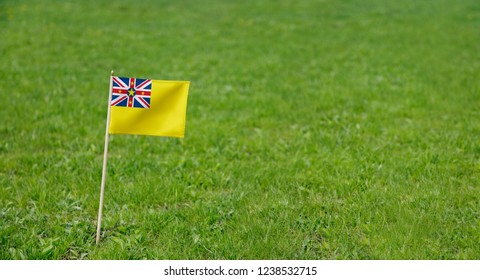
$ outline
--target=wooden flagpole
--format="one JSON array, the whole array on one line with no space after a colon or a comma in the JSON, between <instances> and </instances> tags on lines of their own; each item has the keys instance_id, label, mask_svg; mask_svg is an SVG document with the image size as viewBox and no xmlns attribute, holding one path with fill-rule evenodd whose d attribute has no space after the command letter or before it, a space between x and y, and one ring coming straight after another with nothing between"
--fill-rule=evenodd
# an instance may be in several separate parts
<instances>
[{"instance_id":1,"label":"wooden flagpole","mask_svg":"<svg viewBox=\"0 0 480 280\"><path fill-rule=\"evenodd\" d=\"M111 102L112 93L113 79L114 72L112 69L110 79L110 85L108 101L108 106L106 126L104 153L102 173L102 179L101 184L100 197L98 217L97 227L96 240L96 244L98 245L100 240L101 224L102 214L104 195L105 179L106 175L107 159L108 151L109 133L109 129Z\"/></svg>"}]
</instances>

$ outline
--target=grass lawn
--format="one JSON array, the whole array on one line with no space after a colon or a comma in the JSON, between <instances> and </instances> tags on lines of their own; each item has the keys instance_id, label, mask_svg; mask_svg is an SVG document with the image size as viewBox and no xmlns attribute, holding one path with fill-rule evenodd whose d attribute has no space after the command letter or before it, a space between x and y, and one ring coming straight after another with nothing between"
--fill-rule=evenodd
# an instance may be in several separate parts
<instances>
[{"instance_id":1,"label":"grass lawn","mask_svg":"<svg viewBox=\"0 0 480 280\"><path fill-rule=\"evenodd\" d=\"M1 92L0 125L0 259L480 259L480 4L479 0L397 1L390 0L264 1L133 1L6 1L0 2L0 84ZM100 247L95 245L95 240L110 70L119 76L191 81L185 139L116 135L110 137L108 170Z\"/></svg>"}]
</instances>

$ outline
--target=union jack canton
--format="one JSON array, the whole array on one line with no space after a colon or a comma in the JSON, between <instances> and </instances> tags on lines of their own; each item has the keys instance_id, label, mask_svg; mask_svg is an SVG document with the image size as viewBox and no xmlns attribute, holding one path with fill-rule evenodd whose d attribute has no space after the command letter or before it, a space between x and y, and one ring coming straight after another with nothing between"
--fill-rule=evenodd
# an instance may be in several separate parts
<instances>
[{"instance_id":1,"label":"union jack canton","mask_svg":"<svg viewBox=\"0 0 480 280\"><path fill-rule=\"evenodd\" d=\"M117 77L113 76L112 95L111 106L118 106L136 108L143 108L147 109L150 108L151 90L152 85L152 81L148 79L129 78L121 77Z\"/></svg>"}]
</instances>

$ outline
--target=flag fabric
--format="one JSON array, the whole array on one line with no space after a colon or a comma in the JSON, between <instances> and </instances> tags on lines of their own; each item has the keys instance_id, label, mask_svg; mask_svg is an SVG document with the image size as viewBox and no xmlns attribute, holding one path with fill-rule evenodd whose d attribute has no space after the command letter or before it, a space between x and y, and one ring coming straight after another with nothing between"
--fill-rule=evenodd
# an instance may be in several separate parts
<instances>
[{"instance_id":1,"label":"flag fabric","mask_svg":"<svg viewBox=\"0 0 480 280\"><path fill-rule=\"evenodd\" d=\"M189 81L171 81L129 78L112 76L112 93L111 91L109 134L136 134L160 136L175 137L183 138L185 129L186 109L189 86Z\"/></svg>"}]
</instances>

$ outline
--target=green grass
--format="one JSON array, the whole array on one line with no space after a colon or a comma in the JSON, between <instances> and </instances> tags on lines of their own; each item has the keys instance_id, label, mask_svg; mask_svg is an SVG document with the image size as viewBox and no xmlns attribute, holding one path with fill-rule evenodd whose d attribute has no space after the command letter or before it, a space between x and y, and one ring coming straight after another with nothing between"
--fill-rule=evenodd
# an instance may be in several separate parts
<instances>
[{"instance_id":1,"label":"green grass","mask_svg":"<svg viewBox=\"0 0 480 280\"><path fill-rule=\"evenodd\" d=\"M125 1L1 1L0 6L0 105L0 259L480 259L480 4L477 0L453 1L339 1ZM169 138L111 135L101 245L94 246L102 162L110 69L123 76L191 81L185 141Z\"/></svg>"}]
</instances>

